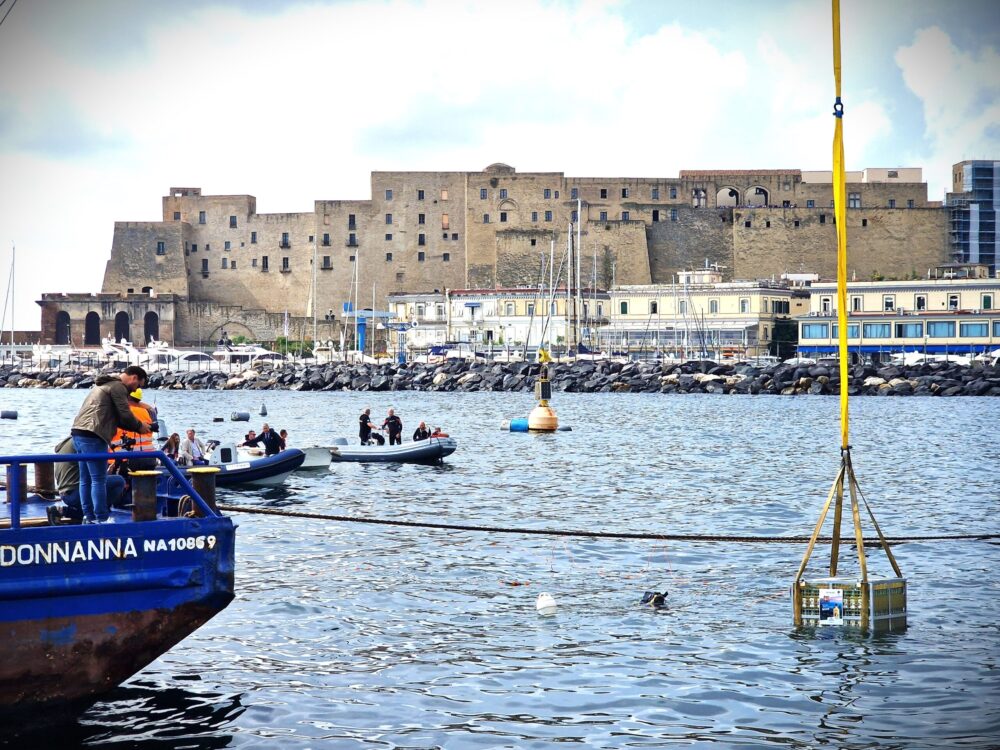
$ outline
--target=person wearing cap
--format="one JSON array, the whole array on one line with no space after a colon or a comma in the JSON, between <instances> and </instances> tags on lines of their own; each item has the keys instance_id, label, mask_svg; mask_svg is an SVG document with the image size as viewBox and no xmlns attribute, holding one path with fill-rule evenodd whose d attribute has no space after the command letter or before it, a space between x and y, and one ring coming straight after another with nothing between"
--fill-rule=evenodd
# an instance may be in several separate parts
<instances>
[{"instance_id":1,"label":"person wearing cap","mask_svg":"<svg viewBox=\"0 0 1000 750\"><path fill-rule=\"evenodd\" d=\"M106 454L118 428L126 428L142 434L150 433L150 428L136 417L129 408L128 394L145 385L147 381L147 374L141 367L133 365L126 368L120 376L99 376L85 399L73 422L71 432L75 451L80 454ZM84 523L105 523L109 517L106 482L108 465L105 456L97 459L79 462L79 489Z\"/></svg>"},{"instance_id":2,"label":"person wearing cap","mask_svg":"<svg viewBox=\"0 0 1000 750\"><path fill-rule=\"evenodd\" d=\"M135 431L119 428L112 442L112 449L123 450L127 449L122 444L124 438L132 444L127 450L141 451L146 450L153 450L154 446L151 432L143 434ZM152 430L154 419L147 405L142 402L143 394L141 388L137 388L128 394L129 409L137 419Z\"/></svg>"}]
</instances>

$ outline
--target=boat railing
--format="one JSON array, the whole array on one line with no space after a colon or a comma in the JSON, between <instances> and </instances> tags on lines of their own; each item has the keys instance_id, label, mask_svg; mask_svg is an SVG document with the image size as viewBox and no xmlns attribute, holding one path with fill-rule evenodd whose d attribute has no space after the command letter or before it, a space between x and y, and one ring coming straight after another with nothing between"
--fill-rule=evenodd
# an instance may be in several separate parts
<instances>
[{"instance_id":1,"label":"boat railing","mask_svg":"<svg viewBox=\"0 0 1000 750\"><path fill-rule=\"evenodd\" d=\"M197 507L203 515L220 517L221 513L214 510L208 504L196 491L181 469L169 459L163 451L123 451L111 453L57 454L35 454L8 456L0 456L0 465L7 465L7 483L10 508L10 528L17 531L20 527L21 504L23 500L21 490L22 472L26 471L26 464L42 464L116 459L145 459L154 458L159 459L161 466L180 486L185 493L190 496Z\"/></svg>"}]
</instances>

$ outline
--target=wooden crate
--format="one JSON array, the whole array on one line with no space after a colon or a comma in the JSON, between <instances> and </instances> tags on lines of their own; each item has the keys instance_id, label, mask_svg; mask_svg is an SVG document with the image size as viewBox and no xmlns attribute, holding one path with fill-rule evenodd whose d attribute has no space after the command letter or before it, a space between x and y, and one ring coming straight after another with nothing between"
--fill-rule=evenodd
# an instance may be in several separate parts
<instances>
[{"instance_id":1,"label":"wooden crate","mask_svg":"<svg viewBox=\"0 0 1000 750\"><path fill-rule=\"evenodd\" d=\"M796 614L796 626L810 627L831 625L858 628L866 627L876 633L906 629L906 580L902 578L869 579L865 588L860 579L847 577L829 577L801 581L792 587L791 593L793 609ZM867 609L867 618L862 617Z\"/></svg>"}]
</instances>

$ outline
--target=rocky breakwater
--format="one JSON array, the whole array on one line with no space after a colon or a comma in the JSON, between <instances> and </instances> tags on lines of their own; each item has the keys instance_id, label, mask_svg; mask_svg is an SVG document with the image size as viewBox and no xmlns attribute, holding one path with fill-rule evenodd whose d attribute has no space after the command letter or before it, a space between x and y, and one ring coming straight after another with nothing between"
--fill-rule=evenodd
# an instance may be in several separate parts
<instances>
[{"instance_id":1,"label":"rocky breakwater","mask_svg":"<svg viewBox=\"0 0 1000 750\"><path fill-rule=\"evenodd\" d=\"M276 369L250 369L236 375L217 372L174 373L151 372L148 387L181 390L217 389L222 390L369 391L417 390L422 391L483 391L532 392L541 367L535 363L489 363L452 360L439 365L389 363L376 365L338 363L318 366L287 365ZM553 391L589 393L606 392L807 395L831 395L840 393L839 368L835 365L777 365L761 369L745 363L722 364L706 361L675 363L580 362L549 365ZM940 361L907 367L860 365L850 367L849 393L853 395L898 396L1000 396L1000 368L976 363L968 367ZM0 381L7 387L52 388L90 388L99 372L62 370L30 371L0 366Z\"/></svg>"}]
</instances>

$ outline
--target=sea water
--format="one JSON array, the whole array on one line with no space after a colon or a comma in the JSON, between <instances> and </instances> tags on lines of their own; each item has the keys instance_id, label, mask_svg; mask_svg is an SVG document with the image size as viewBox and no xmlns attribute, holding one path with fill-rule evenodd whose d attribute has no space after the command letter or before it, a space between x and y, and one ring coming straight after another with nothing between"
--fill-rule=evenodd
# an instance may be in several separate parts
<instances>
[{"instance_id":1,"label":"sea water","mask_svg":"<svg viewBox=\"0 0 1000 750\"><path fill-rule=\"evenodd\" d=\"M995 540L899 544L893 551L909 583L909 629L899 634L864 636L837 628L796 631L787 593L805 545L602 539L433 530L239 514L236 599L225 611L69 725L47 731L44 739L62 746L323 748L327 747L649 747L675 743L719 747L995 747L1000 741L1000 638L996 608L1000 551ZM527 394L211 392L147 392L172 432L194 427L201 437L232 440L264 422L290 431L290 445L330 444L337 435L356 441L357 415L368 406L377 425L391 406L403 418L405 439L421 420L458 438L459 450L442 466L336 465L328 472L294 474L281 489L220 491L220 502L324 514L504 527L646 533L801 535L810 533L839 466L838 408L835 398L690 395L556 394L553 405L570 432L542 435L502 432L502 420L525 416L534 404ZM868 398L852 401L853 459L861 486L888 536L996 533L999 399ZM48 450L67 433L84 391L4 389L0 407L20 411L18 421L0 421L0 436L6 453ZM644 591L668 591L667 608L654 609L639 604ZM545 591L559 602L555 616L540 617L535 600ZM871 575L891 573L881 551L868 551ZM842 549L841 572L857 570L852 548ZM821 573L830 552L820 547L811 569ZM251 424L227 421L233 411L251 411ZM269 416L256 417L263 396Z\"/></svg>"}]
</instances>

